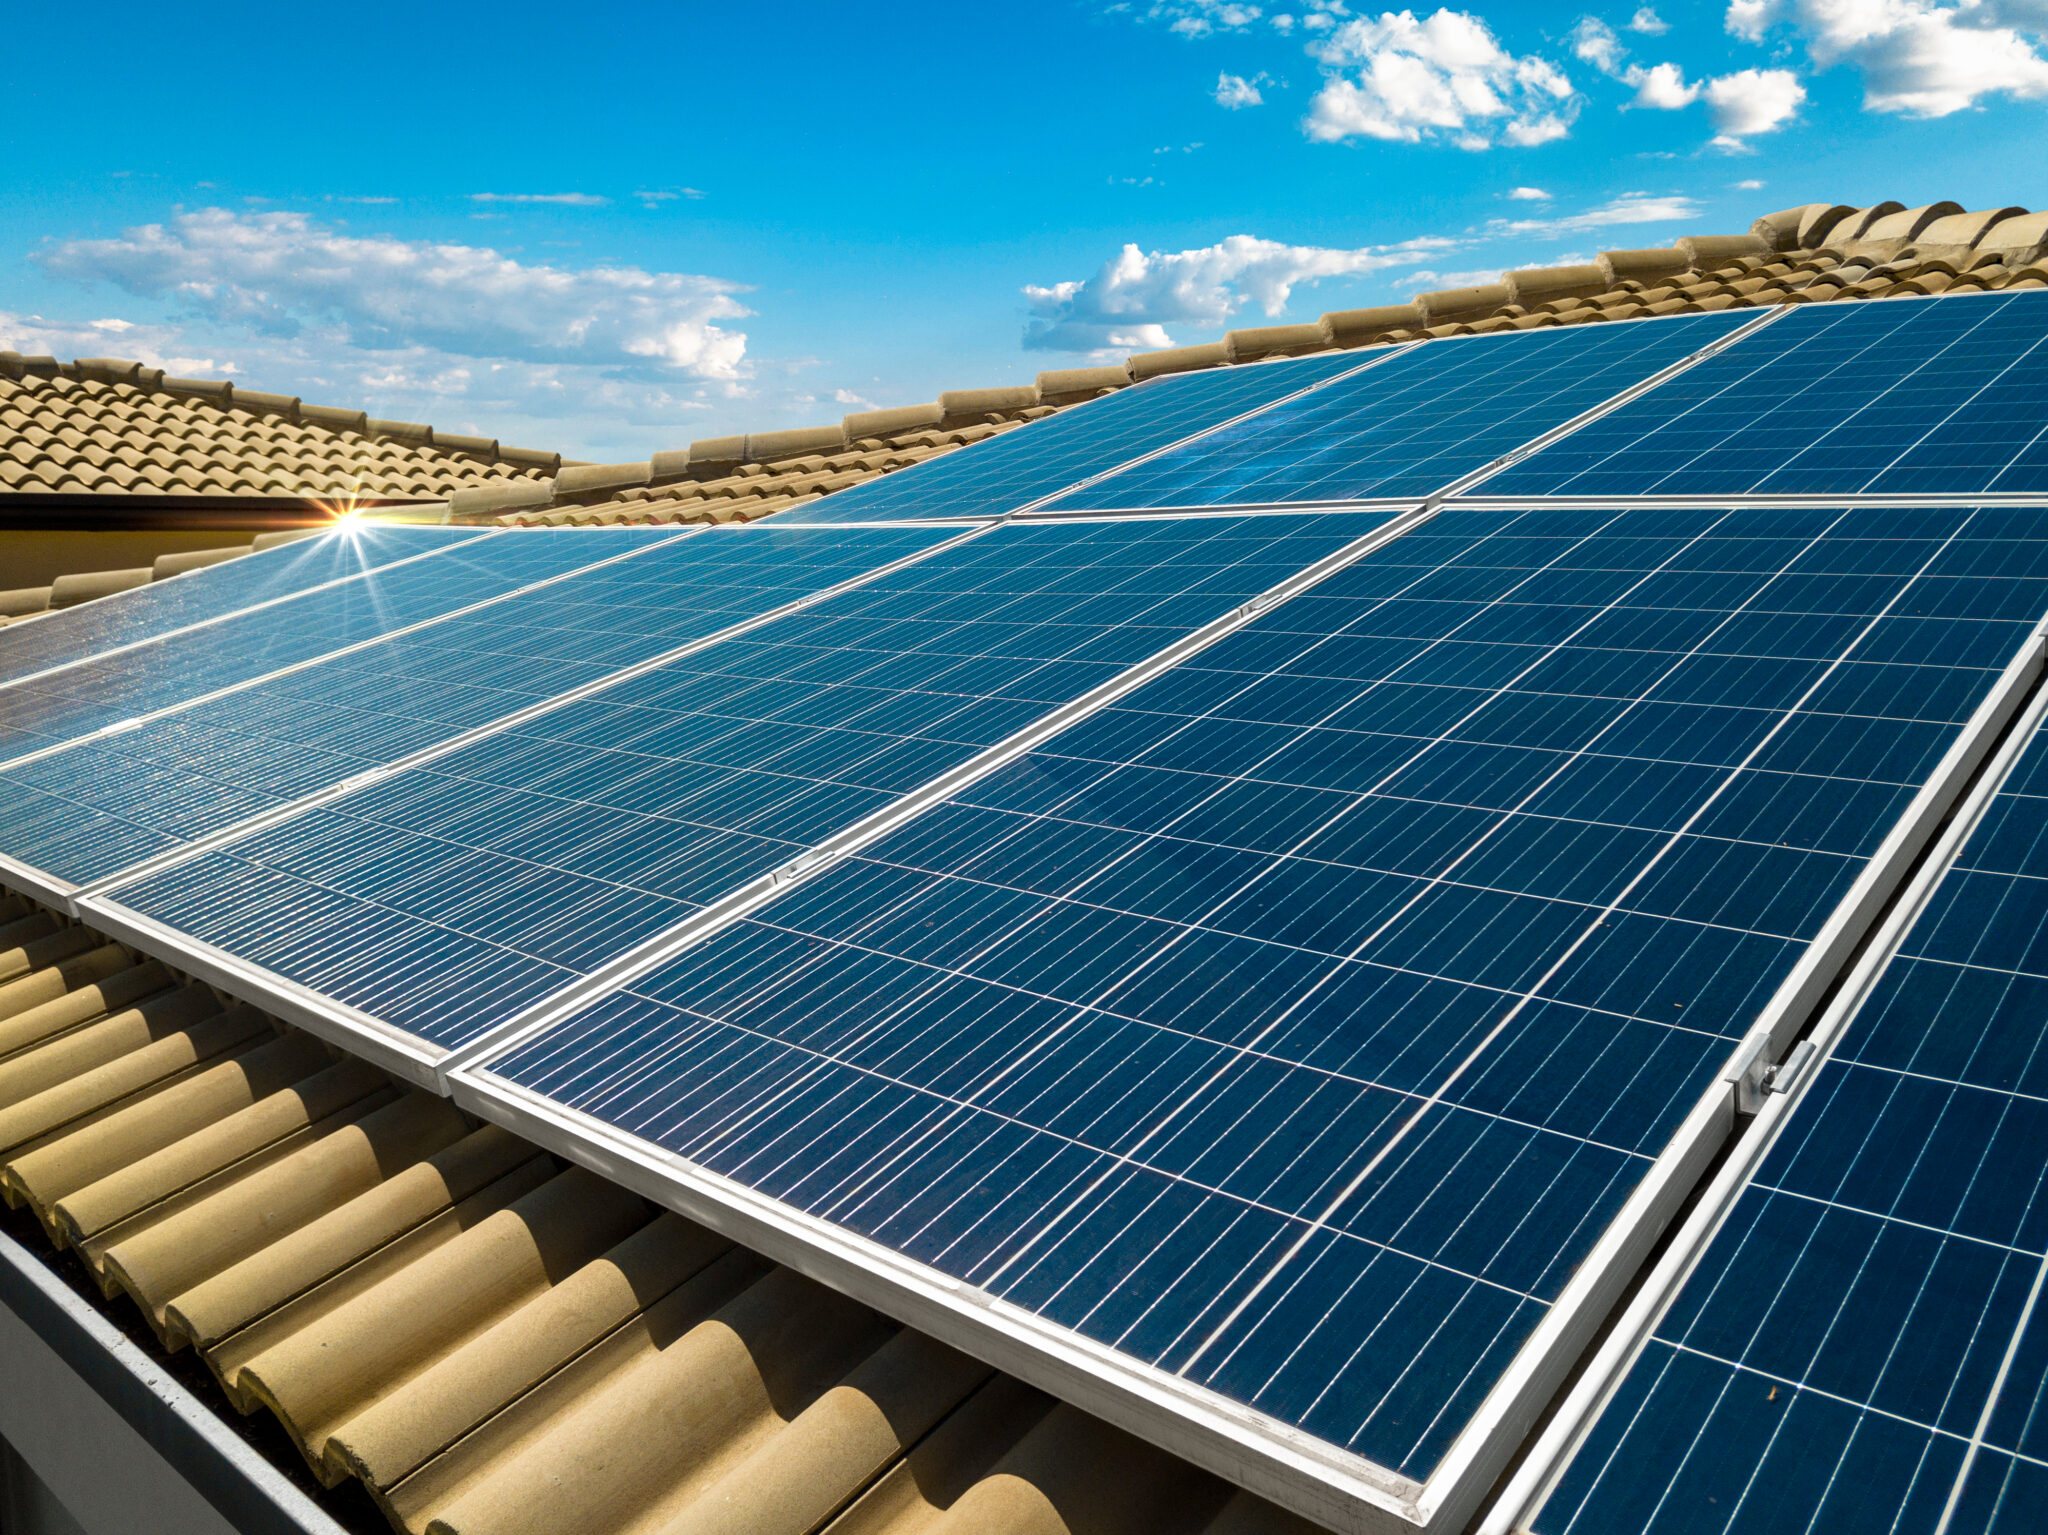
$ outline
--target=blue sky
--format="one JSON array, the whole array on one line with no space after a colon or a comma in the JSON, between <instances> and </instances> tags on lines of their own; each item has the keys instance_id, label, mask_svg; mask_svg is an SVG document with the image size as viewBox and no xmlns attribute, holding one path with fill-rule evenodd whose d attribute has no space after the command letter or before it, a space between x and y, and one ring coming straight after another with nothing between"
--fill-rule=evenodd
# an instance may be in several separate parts
<instances>
[{"instance_id":1,"label":"blue sky","mask_svg":"<svg viewBox=\"0 0 2048 1535\"><path fill-rule=\"evenodd\" d=\"M586 4L503 4L378 13L292 6L220 14L159 6L17 7L0 71L0 346L62 356L115 355L599 460L634 458L702 436L807 424L1159 346L1213 339L1231 325L1280 323L1691 232L1738 232L1767 210L1817 200L2048 205L2048 0L1744 0L1593 8L1500 2L1396 12L1328 0L1047 2L1026 7ZM85 26L97 35L90 75L73 67Z\"/></svg>"}]
</instances>

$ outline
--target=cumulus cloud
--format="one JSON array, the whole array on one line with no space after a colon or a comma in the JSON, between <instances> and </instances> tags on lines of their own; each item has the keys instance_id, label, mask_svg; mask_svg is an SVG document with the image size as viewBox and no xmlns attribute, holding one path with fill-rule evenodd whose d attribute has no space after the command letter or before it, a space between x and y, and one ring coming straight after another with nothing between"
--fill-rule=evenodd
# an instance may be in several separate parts
<instances>
[{"instance_id":1,"label":"cumulus cloud","mask_svg":"<svg viewBox=\"0 0 2048 1535\"><path fill-rule=\"evenodd\" d=\"M2048 96L2048 60L2040 49L2048 28L2048 7L2035 0L1868 0L1731 0L1724 19L1730 34L1760 42L1773 25L1787 21L1800 36L1815 67L1825 69L1847 62L1863 75L1867 110L1927 118L1943 117L1972 106L1982 97L2000 95L2029 100Z\"/></svg>"},{"instance_id":2,"label":"cumulus cloud","mask_svg":"<svg viewBox=\"0 0 2048 1535\"><path fill-rule=\"evenodd\" d=\"M1581 19L1574 27L1570 35L1576 57L1592 65L1602 73L1612 76L1620 74L1627 51L1616 32L1604 21L1589 15Z\"/></svg>"},{"instance_id":3,"label":"cumulus cloud","mask_svg":"<svg viewBox=\"0 0 2048 1535\"><path fill-rule=\"evenodd\" d=\"M1245 303L1255 304L1268 318L1280 318L1296 285L1415 264L1455 243L1441 238L1350 250L1298 246L1237 234L1209 247L1172 253L1148 252L1130 243L1089 278L1023 289L1031 313L1023 335L1026 349L1087 352L1160 348L1174 344L1165 327L1179 322L1220 330Z\"/></svg>"},{"instance_id":4,"label":"cumulus cloud","mask_svg":"<svg viewBox=\"0 0 2048 1535\"><path fill-rule=\"evenodd\" d=\"M1645 35L1661 35L1669 30L1669 24L1663 20L1651 6L1643 5L1635 12L1628 24L1628 29L1633 32Z\"/></svg>"},{"instance_id":5,"label":"cumulus cloud","mask_svg":"<svg viewBox=\"0 0 2048 1535\"><path fill-rule=\"evenodd\" d=\"M282 339L321 326L351 348L381 352L421 348L475 358L499 358L535 363L661 365L707 380L738 377L747 338L716 323L746 315L737 284L710 277L611 265L580 269L521 262L487 247L351 235L294 212L246 214L211 208L128 230L115 239L61 241L35 253L32 259L51 277L110 284L137 296L168 299L194 314Z\"/></svg>"},{"instance_id":6,"label":"cumulus cloud","mask_svg":"<svg viewBox=\"0 0 2048 1535\"><path fill-rule=\"evenodd\" d=\"M1717 131L1713 143L1724 148L1741 148L1747 138L1773 130L1794 117L1808 96L1803 85L1792 71L1781 69L1749 69L1712 79L1703 88Z\"/></svg>"},{"instance_id":7,"label":"cumulus cloud","mask_svg":"<svg viewBox=\"0 0 2048 1535\"><path fill-rule=\"evenodd\" d=\"M1536 55L1515 56L1503 48L1480 17L1441 8L1422 21L1411 10L1345 21L1309 49L1331 74L1313 101L1305 127L1311 137L1325 142L1360 137L1399 142L1446 141L1477 151L1501 142L1524 147L1566 137L1577 98L1567 76L1556 65Z\"/></svg>"},{"instance_id":8,"label":"cumulus cloud","mask_svg":"<svg viewBox=\"0 0 2048 1535\"><path fill-rule=\"evenodd\" d=\"M1552 194L1545 190L1531 186L1517 186L1504 195L1511 200L1520 201L1547 202L1551 200Z\"/></svg>"},{"instance_id":9,"label":"cumulus cloud","mask_svg":"<svg viewBox=\"0 0 2048 1535\"><path fill-rule=\"evenodd\" d=\"M1259 85L1268 83L1268 77L1262 73L1250 79L1229 73L1220 73L1214 93L1214 99L1219 105L1231 110L1264 104Z\"/></svg>"},{"instance_id":10,"label":"cumulus cloud","mask_svg":"<svg viewBox=\"0 0 2048 1535\"><path fill-rule=\"evenodd\" d=\"M1668 62L1646 66L1628 61L1628 51L1616 32L1597 18L1587 16L1576 25L1572 34L1575 54L1603 74L1634 89L1631 107L1653 110L1681 110L1705 99L1717 131L1711 143L1723 149L1743 150L1746 138L1773 130L1793 118L1808 96L1796 73L1786 69L1750 69L1688 83L1680 65ZM1650 31L1636 25L1644 13L1639 12L1630 30ZM1729 26L1735 30L1734 11L1731 7Z\"/></svg>"},{"instance_id":11,"label":"cumulus cloud","mask_svg":"<svg viewBox=\"0 0 2048 1535\"><path fill-rule=\"evenodd\" d=\"M1632 104L1639 107L1663 110L1678 110L1690 105L1700 97L1703 87L1698 84L1687 84L1678 65L1666 62L1645 69L1633 68L1629 73L1628 82L1636 87L1637 93Z\"/></svg>"}]
</instances>

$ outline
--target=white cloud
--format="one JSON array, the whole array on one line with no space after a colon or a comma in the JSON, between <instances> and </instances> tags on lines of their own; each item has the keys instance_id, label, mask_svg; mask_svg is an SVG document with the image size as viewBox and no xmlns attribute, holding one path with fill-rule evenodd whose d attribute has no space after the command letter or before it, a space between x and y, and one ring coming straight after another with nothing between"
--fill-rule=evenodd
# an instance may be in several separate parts
<instances>
[{"instance_id":1,"label":"white cloud","mask_svg":"<svg viewBox=\"0 0 2048 1535\"><path fill-rule=\"evenodd\" d=\"M1796 115L1808 94L1794 71L1749 69L1688 83L1680 65L1668 61L1648 66L1627 62L1627 49L1609 26L1590 15L1577 24L1572 34L1576 54L1604 74L1631 87L1636 93L1629 106L1653 110L1682 110L1703 99L1707 102L1717 131L1713 144L1722 149L1741 150L1746 138L1775 129ZM1736 11L1746 0L1736 0L1729 13L1729 28L1736 31Z\"/></svg>"},{"instance_id":2,"label":"white cloud","mask_svg":"<svg viewBox=\"0 0 2048 1535\"><path fill-rule=\"evenodd\" d=\"M1246 30L1259 20L1263 13L1259 7L1237 3L1232 0L1161 0L1150 7L1146 19L1166 21L1170 30L1184 37L1196 38L1209 36L1217 32L1234 32Z\"/></svg>"},{"instance_id":3,"label":"white cloud","mask_svg":"<svg viewBox=\"0 0 2048 1535\"><path fill-rule=\"evenodd\" d=\"M1313 102L1305 127L1312 138L1328 142L1363 136L1392 142L1448 141L1466 149L1485 149L1498 142L1526 147L1564 137L1577 99L1567 76L1551 62L1535 55L1515 56L1504 50L1480 17L1441 8L1423 21L1408 11L1346 21L1309 49L1332 73Z\"/></svg>"},{"instance_id":4,"label":"white cloud","mask_svg":"<svg viewBox=\"0 0 2048 1535\"><path fill-rule=\"evenodd\" d=\"M1754 179L1746 179L1733 184L1736 190L1752 191L1762 189L1765 184L1762 180Z\"/></svg>"},{"instance_id":5,"label":"white cloud","mask_svg":"<svg viewBox=\"0 0 2048 1535\"><path fill-rule=\"evenodd\" d=\"M1625 78L1638 89L1632 105L1649 109L1674 110L1689 106L1700 97L1703 87L1698 84L1687 85L1679 65L1666 62L1648 68L1632 67Z\"/></svg>"},{"instance_id":6,"label":"white cloud","mask_svg":"<svg viewBox=\"0 0 2048 1535\"><path fill-rule=\"evenodd\" d=\"M1927 118L1946 116L1976 104L1981 97L2002 94L2025 100L2048 96L2048 61L2040 50L2048 22L2048 7L2035 0L1860 0L1731 0L1724 21L1729 32L1759 42L1774 23L1789 20L1803 39L1814 65L1824 70L1846 61L1863 74L1867 110Z\"/></svg>"},{"instance_id":7,"label":"white cloud","mask_svg":"<svg viewBox=\"0 0 2048 1535\"><path fill-rule=\"evenodd\" d=\"M1487 232L1496 235L1532 235L1555 236L1641 223L1686 221L1696 216L1700 209L1696 201L1685 196L1627 192L1595 207L1574 214L1544 219L1491 220Z\"/></svg>"},{"instance_id":8,"label":"white cloud","mask_svg":"<svg viewBox=\"0 0 2048 1535\"><path fill-rule=\"evenodd\" d=\"M1575 55L1583 61L1591 64L1602 73L1612 76L1619 74L1627 52L1615 31L1597 17L1585 16L1574 26L1571 35Z\"/></svg>"},{"instance_id":9,"label":"white cloud","mask_svg":"<svg viewBox=\"0 0 2048 1535\"><path fill-rule=\"evenodd\" d=\"M1655 36L1663 34L1669 30L1669 24L1663 20L1651 6L1645 5L1638 8L1627 25L1629 30L1639 34Z\"/></svg>"},{"instance_id":10,"label":"white cloud","mask_svg":"<svg viewBox=\"0 0 2048 1535\"><path fill-rule=\"evenodd\" d=\"M1346 250L1288 245L1238 234L1210 247L1172 253L1148 252L1130 243L1089 278L1023 289L1031 314L1023 336L1026 349L1089 352L1159 348L1175 344L1164 327L1181 322L1219 330L1249 301L1274 320L1282 316L1292 290L1298 284L1416 264L1455 242L1427 238L1395 245Z\"/></svg>"},{"instance_id":11,"label":"white cloud","mask_svg":"<svg viewBox=\"0 0 2048 1535\"><path fill-rule=\"evenodd\" d=\"M1794 117L1808 96L1795 73L1784 69L1759 70L1749 69L1707 81L1703 91L1718 131L1713 143L1724 148L1740 148L1747 137L1773 130Z\"/></svg>"},{"instance_id":12,"label":"white cloud","mask_svg":"<svg viewBox=\"0 0 2048 1535\"><path fill-rule=\"evenodd\" d=\"M211 208L128 230L116 239L66 241L48 246L31 258L49 275L85 282L104 281L140 297L166 298L215 322L287 339L307 328L324 328L353 349L384 352L423 348L467 357L584 365L660 364L706 380L738 377L747 338L716 323L749 313L734 296L741 286L715 278L613 265L580 269L521 262L486 247L348 235L293 212L244 214Z\"/></svg>"},{"instance_id":13,"label":"white cloud","mask_svg":"<svg viewBox=\"0 0 2048 1535\"><path fill-rule=\"evenodd\" d=\"M579 207L598 207L608 205L609 199L600 195L581 193L539 194L523 193L487 193L470 194L470 201L484 203L529 204L548 204Z\"/></svg>"},{"instance_id":14,"label":"white cloud","mask_svg":"<svg viewBox=\"0 0 2048 1535\"><path fill-rule=\"evenodd\" d=\"M1504 195L1510 200L1544 202L1550 201L1553 195L1545 190L1531 186L1517 186Z\"/></svg>"},{"instance_id":15,"label":"white cloud","mask_svg":"<svg viewBox=\"0 0 2048 1535\"><path fill-rule=\"evenodd\" d=\"M1761 40L1772 19L1771 13L1776 8L1776 0L1730 0L1724 22L1725 28L1730 34L1748 41L1756 42Z\"/></svg>"},{"instance_id":16,"label":"white cloud","mask_svg":"<svg viewBox=\"0 0 2048 1535\"><path fill-rule=\"evenodd\" d=\"M1268 77L1262 73L1250 79L1227 73L1220 73L1213 95L1218 105L1232 110L1264 104L1259 84L1268 83Z\"/></svg>"}]
</instances>

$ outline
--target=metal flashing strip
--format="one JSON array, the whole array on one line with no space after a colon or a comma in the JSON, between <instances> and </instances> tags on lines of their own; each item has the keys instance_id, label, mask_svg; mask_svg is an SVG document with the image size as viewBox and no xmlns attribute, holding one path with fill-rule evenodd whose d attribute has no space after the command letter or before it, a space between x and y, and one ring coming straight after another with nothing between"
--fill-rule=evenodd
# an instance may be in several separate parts
<instances>
[{"instance_id":1,"label":"metal flashing strip","mask_svg":"<svg viewBox=\"0 0 2048 1535\"><path fill-rule=\"evenodd\" d=\"M477 1070L453 1079L456 1104L772 1259L1169 1450L1181 1458L1328 1526L1362 1535L1412 1535L1419 1521L1418 1484L1222 1396L1089 1340L831 1223L812 1217L593 1119Z\"/></svg>"},{"instance_id":2,"label":"metal flashing strip","mask_svg":"<svg viewBox=\"0 0 2048 1535\"><path fill-rule=\"evenodd\" d=\"M504 533L505 529L479 529L474 537L452 540L436 548L322 582L306 588L240 607L155 635L109 647L0 682L0 690L45 678L90 662L111 658L203 629L243 615L263 611L352 582L414 564ZM204 575L215 567L204 567L167 578L171 581ZM57 609L30 616L35 619L53 617L72 609ZM260 553L298 547L303 541L295 541ZM120 591L98 601L116 601L130 593ZM159 583L151 582L148 587L130 588L134 591L148 590ZM244 558L261 558L259 553Z\"/></svg>"},{"instance_id":3,"label":"metal flashing strip","mask_svg":"<svg viewBox=\"0 0 2048 1535\"><path fill-rule=\"evenodd\" d=\"M1252 419L1339 382L1354 378L1425 344L1422 340L1389 346L1351 368L1333 374L1286 395L1208 425L1173 441L1090 475L1003 514L1007 517L1021 517L1095 484L1247 420ZM1250 366L1290 362L1292 358L1262 359Z\"/></svg>"},{"instance_id":4,"label":"metal flashing strip","mask_svg":"<svg viewBox=\"0 0 2048 1535\"><path fill-rule=\"evenodd\" d=\"M0 854L0 882L49 906L66 911L72 910L72 899L80 889L74 884L4 854Z\"/></svg>"},{"instance_id":5,"label":"metal flashing strip","mask_svg":"<svg viewBox=\"0 0 2048 1535\"><path fill-rule=\"evenodd\" d=\"M236 682L0 762L0 772L11 771L87 743L123 734L185 711L269 683L484 610L513 599L640 556L707 531L694 526L666 538L653 540L621 553L530 582L498 594Z\"/></svg>"},{"instance_id":6,"label":"metal flashing strip","mask_svg":"<svg viewBox=\"0 0 2048 1535\"><path fill-rule=\"evenodd\" d=\"M2038 683L2048 662L2048 622L2037 626L2004 670L1730 1056L1730 1064L1700 1098L1645 1180L1607 1229L1544 1319L1453 1444L1426 1486L1421 1503L1430 1523L1463 1529L1638 1273L1656 1242L1726 1142L1745 1106L1744 1080L1750 1061L1779 1062L1886 915L1902 885Z\"/></svg>"},{"instance_id":7,"label":"metal flashing strip","mask_svg":"<svg viewBox=\"0 0 2048 1535\"><path fill-rule=\"evenodd\" d=\"M4 1305L110 1408L156 1450L230 1526L249 1535L344 1535L343 1528L109 1321L76 1296L16 1241L0 1232L0 1305Z\"/></svg>"},{"instance_id":8,"label":"metal flashing strip","mask_svg":"<svg viewBox=\"0 0 2048 1535\"><path fill-rule=\"evenodd\" d=\"M1798 1071L1765 1069L1755 1112L1635 1293L1611 1325L1510 1476L1473 1526L1474 1535L1511 1535L1530 1526L1733 1210L1736 1204L1869 997L2048 714L2048 622L2043 622L1988 696L1914 805L1928 799L1926 819L1935 834L1902 853L1892 899L1853 949L1810 1029L1789 1031L1790 1048L1775 1053L1788 1069L1799 1053ZM1930 795L1948 769L1950 794ZM1737 1061L1754 1049L1747 1038ZM1758 1058L1773 1060L1768 1046Z\"/></svg>"},{"instance_id":9,"label":"metal flashing strip","mask_svg":"<svg viewBox=\"0 0 2048 1535\"><path fill-rule=\"evenodd\" d=\"M960 535L898 559L617 670L426 747L216 831L183 846L167 850L75 890L81 899L96 897L218 849L399 774L421 766L720 644L968 542L996 526L993 522L974 525ZM900 531L904 524L888 524L890 531ZM672 540L651 547L667 547Z\"/></svg>"},{"instance_id":10,"label":"metal flashing strip","mask_svg":"<svg viewBox=\"0 0 2048 1535\"><path fill-rule=\"evenodd\" d=\"M691 916L453 1052L445 1059L444 1074L486 1059L552 1027L647 974L788 891L837 865L952 795L992 773L1295 596L1368 555L1435 515L1435 509L1416 507L1406 517L1395 517L1085 693L1037 718L1031 724L777 868L751 880Z\"/></svg>"}]
</instances>

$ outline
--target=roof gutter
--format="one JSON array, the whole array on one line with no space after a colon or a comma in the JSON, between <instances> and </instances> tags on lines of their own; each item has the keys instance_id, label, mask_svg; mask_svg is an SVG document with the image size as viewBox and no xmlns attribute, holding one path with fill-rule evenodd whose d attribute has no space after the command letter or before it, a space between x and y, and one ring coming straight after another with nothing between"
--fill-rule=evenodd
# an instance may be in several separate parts
<instances>
[{"instance_id":1,"label":"roof gutter","mask_svg":"<svg viewBox=\"0 0 2048 1535\"><path fill-rule=\"evenodd\" d=\"M347 1535L343 1528L126 1336L11 1237L0 1235L0 1431L88 1531L150 1529L162 1535Z\"/></svg>"}]
</instances>

